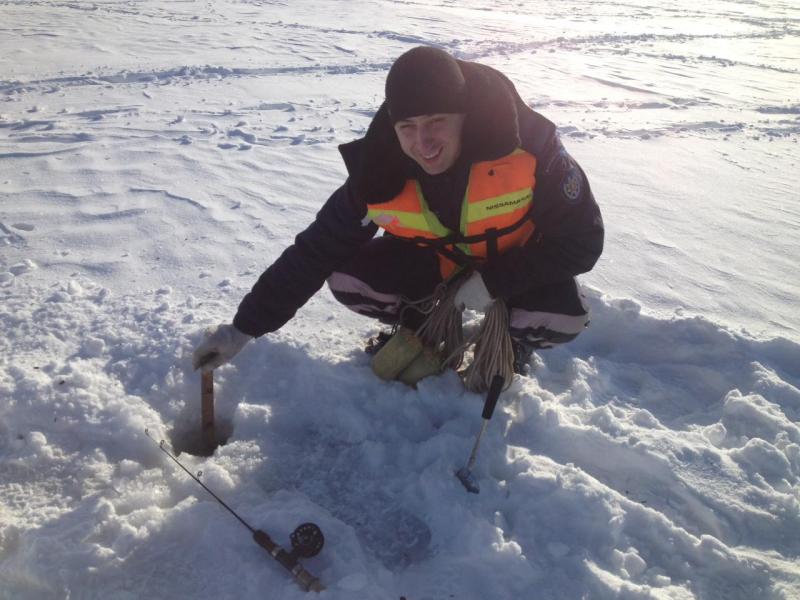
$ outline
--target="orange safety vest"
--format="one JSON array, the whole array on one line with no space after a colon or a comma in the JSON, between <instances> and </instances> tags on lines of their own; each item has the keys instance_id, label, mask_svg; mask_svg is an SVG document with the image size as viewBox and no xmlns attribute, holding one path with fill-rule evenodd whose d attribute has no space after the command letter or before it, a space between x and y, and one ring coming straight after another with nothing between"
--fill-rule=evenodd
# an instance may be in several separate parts
<instances>
[{"instance_id":1,"label":"orange safety vest","mask_svg":"<svg viewBox=\"0 0 800 600\"><path fill-rule=\"evenodd\" d=\"M439 255L441 276L446 280L464 266L489 259L495 254L502 254L511 248L523 245L533 234L535 226L530 218L535 182L536 157L519 148L511 153L496 160L474 163L471 168L466 192L462 205L459 233L444 227L428 206L417 180L407 180L401 192L390 201L368 205L367 217L393 235L435 248Z\"/></svg>"}]
</instances>

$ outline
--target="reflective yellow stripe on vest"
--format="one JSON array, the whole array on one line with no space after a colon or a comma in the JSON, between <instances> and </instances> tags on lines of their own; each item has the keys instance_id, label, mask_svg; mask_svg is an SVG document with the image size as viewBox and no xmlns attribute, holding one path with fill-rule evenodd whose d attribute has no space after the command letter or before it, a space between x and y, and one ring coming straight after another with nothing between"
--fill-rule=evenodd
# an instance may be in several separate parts
<instances>
[{"instance_id":1,"label":"reflective yellow stripe on vest","mask_svg":"<svg viewBox=\"0 0 800 600\"><path fill-rule=\"evenodd\" d=\"M536 157L519 149L498 160L479 163L473 166L462 212L461 233L468 236L480 235L492 229L501 229L523 221L529 213L533 200L533 192L535 185ZM528 221L517 230L499 238L497 251L501 254L513 246L520 246L528 240L533 232L534 226L532 221ZM488 249L485 241L470 245L468 250L459 245L464 252L474 256L484 257L488 256Z\"/></svg>"},{"instance_id":2,"label":"reflective yellow stripe on vest","mask_svg":"<svg viewBox=\"0 0 800 600\"><path fill-rule=\"evenodd\" d=\"M388 202L377 205L369 205L367 214L370 219L381 227L400 237L424 237L430 239L445 237L452 232L443 225L429 208L423 196L418 182L414 180L408 180L400 194Z\"/></svg>"}]
</instances>

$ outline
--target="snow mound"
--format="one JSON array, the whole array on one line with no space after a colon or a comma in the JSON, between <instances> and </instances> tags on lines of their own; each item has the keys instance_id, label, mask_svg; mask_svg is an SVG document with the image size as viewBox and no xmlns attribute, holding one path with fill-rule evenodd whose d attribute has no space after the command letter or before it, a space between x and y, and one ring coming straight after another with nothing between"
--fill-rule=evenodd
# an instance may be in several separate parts
<instances>
[{"instance_id":1,"label":"snow mound","mask_svg":"<svg viewBox=\"0 0 800 600\"><path fill-rule=\"evenodd\" d=\"M482 493L468 495L453 474L466 460L479 425L482 398L464 391L452 372L423 381L418 390L376 380L354 334L344 333L333 346L283 332L260 340L216 374L218 420L229 428L229 441L206 460L183 452L179 458L251 523L286 543L293 527L310 519L321 525L329 544L306 565L339 597L515 597L533 588L558 596L630 594L634 597L746 598L760 589L790 589L798 571L788 558L800 552L800 507L795 491L800 481L799 346L784 340L758 341L744 338L701 319L646 317L634 302L591 294L595 325L572 346L535 355L532 377L517 378L505 394L483 441L475 471ZM0 526L4 546L0 576L13 594L57 596L66 590L97 589L110 598L127 590L159 598L167 579L174 595L224 595L234 582L242 597L256 597L266 585L288 598L302 594L262 553L242 527L160 452L144 431L179 447L199 431L199 378L191 371L189 354L219 306L199 305L163 288L138 297L116 295L82 277L45 291L20 286L4 292L0 318L10 333L1 342L0 387L11 402L3 407L0 433L5 509Z\"/></svg>"}]
</instances>

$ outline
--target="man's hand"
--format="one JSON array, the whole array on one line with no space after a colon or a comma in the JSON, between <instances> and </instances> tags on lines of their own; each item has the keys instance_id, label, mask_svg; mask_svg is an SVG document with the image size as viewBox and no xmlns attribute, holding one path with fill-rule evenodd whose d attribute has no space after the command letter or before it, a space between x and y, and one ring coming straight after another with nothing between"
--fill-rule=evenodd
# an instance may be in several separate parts
<instances>
[{"instance_id":1,"label":"man's hand","mask_svg":"<svg viewBox=\"0 0 800 600\"><path fill-rule=\"evenodd\" d=\"M195 350L193 354L193 367L196 371L199 367L204 371L210 371L230 361L253 337L240 331L231 324L221 324L207 334L206 338Z\"/></svg>"},{"instance_id":2,"label":"man's hand","mask_svg":"<svg viewBox=\"0 0 800 600\"><path fill-rule=\"evenodd\" d=\"M462 310L465 308L481 312L485 312L494 301L485 284L479 272L473 272L470 276L460 287L457 291L454 298L454 303L456 307Z\"/></svg>"}]
</instances>

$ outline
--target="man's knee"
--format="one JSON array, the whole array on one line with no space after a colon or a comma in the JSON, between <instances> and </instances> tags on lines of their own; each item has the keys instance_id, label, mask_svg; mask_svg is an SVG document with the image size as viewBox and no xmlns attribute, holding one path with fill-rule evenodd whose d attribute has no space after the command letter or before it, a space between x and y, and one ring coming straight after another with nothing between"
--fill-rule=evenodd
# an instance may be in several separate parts
<instances>
[{"instance_id":1,"label":"man's knee","mask_svg":"<svg viewBox=\"0 0 800 600\"><path fill-rule=\"evenodd\" d=\"M334 297L341 303L354 312L386 322L391 323L395 321L401 304L401 297L397 294L382 293L375 290L366 282L346 273L334 272L327 280L328 285Z\"/></svg>"},{"instance_id":2,"label":"man's knee","mask_svg":"<svg viewBox=\"0 0 800 600\"><path fill-rule=\"evenodd\" d=\"M439 275L438 260L434 251L391 236L383 236L370 241L351 259L328 278L328 285L337 300L359 314L378 319L387 324L402 322L417 323L417 311L407 308L406 304L422 299L431 294L440 280Z\"/></svg>"},{"instance_id":3,"label":"man's knee","mask_svg":"<svg viewBox=\"0 0 800 600\"><path fill-rule=\"evenodd\" d=\"M518 309L512 309L509 331L512 338L525 345L536 348L547 348L572 341L585 329L589 322L589 316L588 312L582 315L570 315Z\"/></svg>"},{"instance_id":4,"label":"man's knee","mask_svg":"<svg viewBox=\"0 0 800 600\"><path fill-rule=\"evenodd\" d=\"M565 284L542 290L540 299L534 292L526 308L512 307L509 328L512 338L521 343L534 348L546 348L572 341L588 326L590 318L590 310L575 280Z\"/></svg>"}]
</instances>

